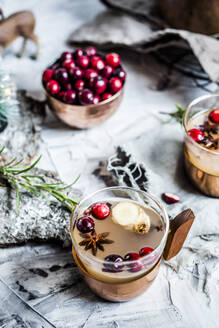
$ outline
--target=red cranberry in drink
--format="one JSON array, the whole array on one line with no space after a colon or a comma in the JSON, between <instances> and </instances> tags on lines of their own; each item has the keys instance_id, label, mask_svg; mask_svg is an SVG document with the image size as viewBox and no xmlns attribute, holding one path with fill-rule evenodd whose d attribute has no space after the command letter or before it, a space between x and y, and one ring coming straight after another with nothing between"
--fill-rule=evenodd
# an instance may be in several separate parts
<instances>
[{"instance_id":1,"label":"red cranberry in drink","mask_svg":"<svg viewBox=\"0 0 219 328\"><path fill-rule=\"evenodd\" d=\"M112 77L109 82L109 89L110 89L112 93L117 93L122 87L122 82L119 78L115 77Z\"/></svg>"},{"instance_id":2,"label":"red cranberry in drink","mask_svg":"<svg viewBox=\"0 0 219 328\"><path fill-rule=\"evenodd\" d=\"M106 65L103 70L103 76L107 78L108 78L112 75L113 71L113 68L111 66L107 65Z\"/></svg>"},{"instance_id":3,"label":"red cranberry in drink","mask_svg":"<svg viewBox=\"0 0 219 328\"><path fill-rule=\"evenodd\" d=\"M109 53L106 57L106 63L109 65L113 67L117 67L120 63L120 56L118 54L114 53Z\"/></svg>"},{"instance_id":4,"label":"red cranberry in drink","mask_svg":"<svg viewBox=\"0 0 219 328\"><path fill-rule=\"evenodd\" d=\"M76 92L73 90L68 90L67 92L66 90L64 97L64 101L69 104L73 104L75 102L76 98Z\"/></svg>"},{"instance_id":5,"label":"red cranberry in drink","mask_svg":"<svg viewBox=\"0 0 219 328\"><path fill-rule=\"evenodd\" d=\"M103 60L103 59L98 56L94 56L93 58L92 56L91 63L91 67L96 70L98 71L103 70L104 66L105 68L105 64Z\"/></svg>"},{"instance_id":6,"label":"red cranberry in drink","mask_svg":"<svg viewBox=\"0 0 219 328\"><path fill-rule=\"evenodd\" d=\"M95 56L97 53L97 49L95 47L91 46L87 48L86 51L87 55L90 56Z\"/></svg>"},{"instance_id":7,"label":"red cranberry in drink","mask_svg":"<svg viewBox=\"0 0 219 328\"><path fill-rule=\"evenodd\" d=\"M65 60L62 65L62 66L68 70L70 70L74 68L75 67L75 63L74 60Z\"/></svg>"},{"instance_id":8,"label":"red cranberry in drink","mask_svg":"<svg viewBox=\"0 0 219 328\"><path fill-rule=\"evenodd\" d=\"M199 129L194 128L188 131L188 132L190 136L194 141L199 142L203 141L204 137L204 132Z\"/></svg>"},{"instance_id":9,"label":"red cranberry in drink","mask_svg":"<svg viewBox=\"0 0 219 328\"><path fill-rule=\"evenodd\" d=\"M180 200L179 196L175 195L177 194L169 193L163 193L162 195L162 199L168 204L173 204L179 202Z\"/></svg>"},{"instance_id":10,"label":"red cranberry in drink","mask_svg":"<svg viewBox=\"0 0 219 328\"><path fill-rule=\"evenodd\" d=\"M63 61L67 60L71 60L73 57L73 56L72 52L63 52L61 56L61 60Z\"/></svg>"},{"instance_id":11,"label":"red cranberry in drink","mask_svg":"<svg viewBox=\"0 0 219 328\"><path fill-rule=\"evenodd\" d=\"M74 84L74 89L78 91L80 91L84 89L85 85L85 81L83 80L76 80L76 82Z\"/></svg>"},{"instance_id":12,"label":"red cranberry in drink","mask_svg":"<svg viewBox=\"0 0 219 328\"><path fill-rule=\"evenodd\" d=\"M74 79L82 79L84 74L84 72L81 68L77 67L74 68L69 71L70 76Z\"/></svg>"},{"instance_id":13,"label":"red cranberry in drink","mask_svg":"<svg viewBox=\"0 0 219 328\"><path fill-rule=\"evenodd\" d=\"M94 96L93 92L89 89L85 89L79 92L79 101L81 105L86 105L93 104L93 100Z\"/></svg>"},{"instance_id":14,"label":"red cranberry in drink","mask_svg":"<svg viewBox=\"0 0 219 328\"><path fill-rule=\"evenodd\" d=\"M116 68L113 74L115 76L119 78L120 78L120 80L124 82L126 78L126 73L123 68Z\"/></svg>"},{"instance_id":15,"label":"red cranberry in drink","mask_svg":"<svg viewBox=\"0 0 219 328\"><path fill-rule=\"evenodd\" d=\"M103 271L106 272L122 272L122 267L123 269L124 265L122 265L123 259L120 255L115 254L111 254L104 258L105 262L109 262L110 263L106 263L102 264L104 265Z\"/></svg>"},{"instance_id":16,"label":"red cranberry in drink","mask_svg":"<svg viewBox=\"0 0 219 328\"><path fill-rule=\"evenodd\" d=\"M143 247L145 248L141 248L141 251L140 249L139 254L141 257L147 255L151 253L154 249L150 247Z\"/></svg>"},{"instance_id":17,"label":"red cranberry in drink","mask_svg":"<svg viewBox=\"0 0 219 328\"><path fill-rule=\"evenodd\" d=\"M219 109L214 109L214 111L213 109L209 115L209 119L214 123L219 124Z\"/></svg>"},{"instance_id":18,"label":"red cranberry in drink","mask_svg":"<svg viewBox=\"0 0 219 328\"><path fill-rule=\"evenodd\" d=\"M79 219L77 222L77 229L82 233L88 233L94 230L95 225L93 219L91 217L87 216L84 216L80 218Z\"/></svg>"},{"instance_id":19,"label":"red cranberry in drink","mask_svg":"<svg viewBox=\"0 0 219 328\"><path fill-rule=\"evenodd\" d=\"M92 215L96 218L99 219L104 219L108 217L110 213L110 209L108 205L104 203L100 202L96 202L98 203L93 204L91 208Z\"/></svg>"},{"instance_id":20,"label":"red cranberry in drink","mask_svg":"<svg viewBox=\"0 0 219 328\"><path fill-rule=\"evenodd\" d=\"M97 76L98 76L97 70L96 72L94 69L87 69L85 72L85 79L89 80L88 81L95 78Z\"/></svg>"},{"instance_id":21,"label":"red cranberry in drink","mask_svg":"<svg viewBox=\"0 0 219 328\"><path fill-rule=\"evenodd\" d=\"M104 93L102 96L102 100L106 100L112 97L112 94L110 93Z\"/></svg>"},{"instance_id":22,"label":"red cranberry in drink","mask_svg":"<svg viewBox=\"0 0 219 328\"><path fill-rule=\"evenodd\" d=\"M69 79L67 71L65 68L59 68L55 71L54 76L54 77L60 84L64 84L68 83Z\"/></svg>"},{"instance_id":23,"label":"red cranberry in drink","mask_svg":"<svg viewBox=\"0 0 219 328\"><path fill-rule=\"evenodd\" d=\"M138 253L130 252L131 253L127 253L124 258L125 261L134 261L134 263L131 263L127 266L131 269L128 270L131 272L137 272L141 270L142 268L142 263L139 261L137 261L141 258L139 254Z\"/></svg>"},{"instance_id":24,"label":"red cranberry in drink","mask_svg":"<svg viewBox=\"0 0 219 328\"><path fill-rule=\"evenodd\" d=\"M60 89L60 87L57 81L53 80L51 80L47 82L46 87L47 91L51 94L54 95L58 93Z\"/></svg>"},{"instance_id":25,"label":"red cranberry in drink","mask_svg":"<svg viewBox=\"0 0 219 328\"><path fill-rule=\"evenodd\" d=\"M63 85L63 89L66 91L71 90L72 89L72 85L70 83L66 83L68 84Z\"/></svg>"},{"instance_id":26,"label":"red cranberry in drink","mask_svg":"<svg viewBox=\"0 0 219 328\"><path fill-rule=\"evenodd\" d=\"M99 94L103 93L106 89L107 85L107 83L106 79L100 76L95 77L92 81L92 87L95 93Z\"/></svg>"},{"instance_id":27,"label":"red cranberry in drink","mask_svg":"<svg viewBox=\"0 0 219 328\"><path fill-rule=\"evenodd\" d=\"M45 83L52 79L54 72L54 70L50 69L48 69L44 71L43 76L43 82Z\"/></svg>"},{"instance_id":28,"label":"red cranberry in drink","mask_svg":"<svg viewBox=\"0 0 219 328\"><path fill-rule=\"evenodd\" d=\"M93 104L98 104L100 102L100 98L99 95L95 94L97 95L94 95L93 100Z\"/></svg>"},{"instance_id":29,"label":"red cranberry in drink","mask_svg":"<svg viewBox=\"0 0 219 328\"><path fill-rule=\"evenodd\" d=\"M81 49L79 48L75 50L74 55L76 59L84 55L84 51Z\"/></svg>"},{"instance_id":30,"label":"red cranberry in drink","mask_svg":"<svg viewBox=\"0 0 219 328\"><path fill-rule=\"evenodd\" d=\"M89 60L88 56L83 55L83 56L78 57L77 60L77 65L82 68L85 69L89 66Z\"/></svg>"}]
</instances>

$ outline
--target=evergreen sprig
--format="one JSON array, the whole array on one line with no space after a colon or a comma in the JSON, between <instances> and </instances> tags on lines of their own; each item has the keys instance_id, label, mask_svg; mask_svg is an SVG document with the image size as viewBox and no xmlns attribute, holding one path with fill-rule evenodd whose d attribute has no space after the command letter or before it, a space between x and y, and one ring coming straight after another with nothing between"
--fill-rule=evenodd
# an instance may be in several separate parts
<instances>
[{"instance_id":1,"label":"evergreen sprig","mask_svg":"<svg viewBox=\"0 0 219 328\"><path fill-rule=\"evenodd\" d=\"M185 113L185 109L184 109L178 104L176 104L177 110L177 111L171 113L163 112L159 112L162 114L171 116L170 117L170 119L164 123L168 123L172 121L173 120L174 120L180 123L181 125L182 123L182 121L184 113Z\"/></svg>"},{"instance_id":2,"label":"evergreen sprig","mask_svg":"<svg viewBox=\"0 0 219 328\"><path fill-rule=\"evenodd\" d=\"M35 167L40 160L41 156L31 165L21 166L23 161L19 161L15 158L0 167L0 187L6 187L9 185L15 189L17 200L17 211L19 210L20 202L20 189L23 188L27 190L36 196L43 196L45 197L47 193L51 195L59 201L71 212L78 202L74 200L62 193L62 191L67 189L77 182L78 178L69 185L65 185L61 182L53 183L45 183L45 177L42 175L34 174L30 174L29 171ZM0 148L0 154L4 151L5 147Z\"/></svg>"}]
</instances>

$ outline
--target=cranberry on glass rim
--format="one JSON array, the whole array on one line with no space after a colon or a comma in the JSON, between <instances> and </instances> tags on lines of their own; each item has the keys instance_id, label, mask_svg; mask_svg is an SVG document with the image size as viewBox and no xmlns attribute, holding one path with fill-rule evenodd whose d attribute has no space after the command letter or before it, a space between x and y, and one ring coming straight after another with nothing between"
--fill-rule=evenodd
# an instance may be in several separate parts
<instances>
[{"instance_id":1,"label":"cranberry on glass rim","mask_svg":"<svg viewBox=\"0 0 219 328\"><path fill-rule=\"evenodd\" d=\"M219 108L217 109L215 109L211 111L209 115L209 119L214 123L219 124Z\"/></svg>"},{"instance_id":2,"label":"cranberry on glass rim","mask_svg":"<svg viewBox=\"0 0 219 328\"><path fill-rule=\"evenodd\" d=\"M129 271L132 272L137 272L141 270L142 268L143 267L141 262L139 261L138 262L134 262L138 260L142 257L137 253L131 252L129 253L127 253L124 257L124 261L133 261L133 265L131 262L128 266L130 268Z\"/></svg>"},{"instance_id":3,"label":"cranberry on glass rim","mask_svg":"<svg viewBox=\"0 0 219 328\"><path fill-rule=\"evenodd\" d=\"M154 249L150 247L144 247L140 249L139 254L141 257L147 255L151 253Z\"/></svg>"},{"instance_id":4,"label":"cranberry on glass rim","mask_svg":"<svg viewBox=\"0 0 219 328\"><path fill-rule=\"evenodd\" d=\"M111 254L104 258L104 260L107 262L112 262L110 263L104 263L104 268L102 270L106 272L110 272L114 273L118 272L122 272L122 268L125 266L121 264L123 262L123 258L119 255L115 254Z\"/></svg>"}]
</instances>

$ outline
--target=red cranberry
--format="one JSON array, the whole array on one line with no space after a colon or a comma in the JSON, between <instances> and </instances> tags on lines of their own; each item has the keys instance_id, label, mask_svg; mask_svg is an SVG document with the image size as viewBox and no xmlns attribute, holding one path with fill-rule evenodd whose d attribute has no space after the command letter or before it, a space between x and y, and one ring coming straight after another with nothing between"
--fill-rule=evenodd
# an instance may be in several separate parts
<instances>
[{"instance_id":1,"label":"red cranberry","mask_svg":"<svg viewBox=\"0 0 219 328\"><path fill-rule=\"evenodd\" d=\"M109 53L106 57L106 63L109 65L113 67L117 67L120 63L120 56L118 54L114 53Z\"/></svg>"},{"instance_id":2,"label":"red cranberry","mask_svg":"<svg viewBox=\"0 0 219 328\"><path fill-rule=\"evenodd\" d=\"M106 100L112 97L112 94L110 93L104 93L102 96L102 100Z\"/></svg>"},{"instance_id":3,"label":"red cranberry","mask_svg":"<svg viewBox=\"0 0 219 328\"><path fill-rule=\"evenodd\" d=\"M69 74L75 79L82 79L83 75L84 75L84 71L80 68L78 67L76 67L72 69L69 71Z\"/></svg>"},{"instance_id":4,"label":"red cranberry","mask_svg":"<svg viewBox=\"0 0 219 328\"><path fill-rule=\"evenodd\" d=\"M93 100L93 104L98 104L100 102L100 98L99 95L94 95Z\"/></svg>"},{"instance_id":5,"label":"red cranberry","mask_svg":"<svg viewBox=\"0 0 219 328\"><path fill-rule=\"evenodd\" d=\"M190 136L194 141L199 142L203 140L204 138L204 132L199 129L194 128L188 131Z\"/></svg>"},{"instance_id":6,"label":"red cranberry","mask_svg":"<svg viewBox=\"0 0 219 328\"><path fill-rule=\"evenodd\" d=\"M72 89L72 87L70 83L68 83L64 85L63 88L66 92L67 91Z\"/></svg>"},{"instance_id":7,"label":"red cranberry","mask_svg":"<svg viewBox=\"0 0 219 328\"><path fill-rule=\"evenodd\" d=\"M91 85L92 83L92 87L95 92L95 93L99 94L103 93L106 89L107 85L106 79L102 78L104 77L98 76L93 79Z\"/></svg>"},{"instance_id":8,"label":"red cranberry","mask_svg":"<svg viewBox=\"0 0 219 328\"><path fill-rule=\"evenodd\" d=\"M141 257L144 256L145 256L152 252L154 249L150 247L143 247L145 248L141 248L141 251L140 249L139 253Z\"/></svg>"},{"instance_id":9,"label":"red cranberry","mask_svg":"<svg viewBox=\"0 0 219 328\"><path fill-rule=\"evenodd\" d=\"M119 78L120 78L120 80L124 82L126 78L126 73L124 69L122 68L116 68L113 74L115 76Z\"/></svg>"},{"instance_id":10,"label":"red cranberry","mask_svg":"<svg viewBox=\"0 0 219 328\"><path fill-rule=\"evenodd\" d=\"M179 202L180 200L179 196L176 195L172 193L163 193L162 196L163 200L168 204L171 204Z\"/></svg>"},{"instance_id":11,"label":"red cranberry","mask_svg":"<svg viewBox=\"0 0 219 328\"><path fill-rule=\"evenodd\" d=\"M116 77L112 77L109 82L109 87L112 92L113 93L117 93L122 87L122 81L118 78Z\"/></svg>"},{"instance_id":12,"label":"red cranberry","mask_svg":"<svg viewBox=\"0 0 219 328\"><path fill-rule=\"evenodd\" d=\"M43 76L43 82L45 83L52 79L54 72L54 70L50 69L48 69L44 71Z\"/></svg>"},{"instance_id":13,"label":"red cranberry","mask_svg":"<svg viewBox=\"0 0 219 328\"><path fill-rule=\"evenodd\" d=\"M219 109L214 109L214 111L213 109L209 115L210 120L215 123L218 124L219 124Z\"/></svg>"},{"instance_id":14,"label":"red cranberry","mask_svg":"<svg viewBox=\"0 0 219 328\"><path fill-rule=\"evenodd\" d=\"M85 72L85 78L88 80L90 80L96 77L97 75L98 77L98 73L93 69L87 69Z\"/></svg>"},{"instance_id":15,"label":"red cranberry","mask_svg":"<svg viewBox=\"0 0 219 328\"><path fill-rule=\"evenodd\" d=\"M62 66L68 70L70 70L74 68L75 66L75 62L72 60L65 60L62 65Z\"/></svg>"},{"instance_id":16,"label":"red cranberry","mask_svg":"<svg viewBox=\"0 0 219 328\"><path fill-rule=\"evenodd\" d=\"M87 48L86 51L87 55L90 56L95 56L97 53L97 49L95 47L91 46Z\"/></svg>"},{"instance_id":17,"label":"red cranberry","mask_svg":"<svg viewBox=\"0 0 219 328\"><path fill-rule=\"evenodd\" d=\"M68 74L66 69L64 68L59 68L55 71L54 76L54 77L58 82L62 84L66 84L69 80Z\"/></svg>"},{"instance_id":18,"label":"red cranberry","mask_svg":"<svg viewBox=\"0 0 219 328\"><path fill-rule=\"evenodd\" d=\"M64 96L64 100L66 103L73 104L75 102L76 98L76 92L73 90L70 90L66 91Z\"/></svg>"},{"instance_id":19,"label":"red cranberry","mask_svg":"<svg viewBox=\"0 0 219 328\"><path fill-rule=\"evenodd\" d=\"M80 218L79 218L77 222L77 228L80 232L85 233L87 233L93 231L95 226L94 222L92 218L88 216L84 216Z\"/></svg>"},{"instance_id":20,"label":"red cranberry","mask_svg":"<svg viewBox=\"0 0 219 328\"><path fill-rule=\"evenodd\" d=\"M94 204L93 203L91 210L94 217L98 219L104 219L108 217L110 213L110 209L108 205L104 203L99 202Z\"/></svg>"},{"instance_id":21,"label":"red cranberry","mask_svg":"<svg viewBox=\"0 0 219 328\"><path fill-rule=\"evenodd\" d=\"M74 54L75 58L78 58L84 55L84 51L81 49L79 48L75 50Z\"/></svg>"},{"instance_id":22,"label":"red cranberry","mask_svg":"<svg viewBox=\"0 0 219 328\"><path fill-rule=\"evenodd\" d=\"M74 84L74 86L75 90L80 91L84 89L85 85L85 84L84 80L77 80Z\"/></svg>"},{"instance_id":23,"label":"red cranberry","mask_svg":"<svg viewBox=\"0 0 219 328\"><path fill-rule=\"evenodd\" d=\"M52 67L52 68L54 71L58 68L60 68L60 64L59 63L55 63Z\"/></svg>"},{"instance_id":24,"label":"red cranberry","mask_svg":"<svg viewBox=\"0 0 219 328\"><path fill-rule=\"evenodd\" d=\"M91 63L91 67L94 69L99 70L97 71L103 70L104 66L105 68L105 64L103 60L103 59L98 56L94 56L93 58L92 56Z\"/></svg>"},{"instance_id":25,"label":"red cranberry","mask_svg":"<svg viewBox=\"0 0 219 328\"><path fill-rule=\"evenodd\" d=\"M85 89L79 92L79 100L81 105L86 105L93 104L93 100L94 96L92 91L89 89Z\"/></svg>"},{"instance_id":26,"label":"red cranberry","mask_svg":"<svg viewBox=\"0 0 219 328\"><path fill-rule=\"evenodd\" d=\"M130 269L128 270L131 272L137 272L141 270L142 268L142 263L136 260L139 260L141 258L139 254L138 253L130 252L131 253L127 253L124 258L125 261L135 261L135 262L128 265Z\"/></svg>"},{"instance_id":27,"label":"red cranberry","mask_svg":"<svg viewBox=\"0 0 219 328\"><path fill-rule=\"evenodd\" d=\"M63 52L61 56L61 60L63 61L67 60L71 60L73 58L73 54L70 52Z\"/></svg>"},{"instance_id":28,"label":"red cranberry","mask_svg":"<svg viewBox=\"0 0 219 328\"><path fill-rule=\"evenodd\" d=\"M60 87L57 81L53 80L51 80L47 82L46 87L47 91L51 94L54 95L58 93L60 89Z\"/></svg>"},{"instance_id":29,"label":"red cranberry","mask_svg":"<svg viewBox=\"0 0 219 328\"><path fill-rule=\"evenodd\" d=\"M62 101L66 101L64 99L65 95L65 91L61 91L60 93L59 91L58 98Z\"/></svg>"},{"instance_id":30,"label":"red cranberry","mask_svg":"<svg viewBox=\"0 0 219 328\"><path fill-rule=\"evenodd\" d=\"M81 56L77 58L77 62L78 66L79 66L84 69L86 69L89 65L89 60L88 56L82 55L84 56Z\"/></svg>"},{"instance_id":31,"label":"red cranberry","mask_svg":"<svg viewBox=\"0 0 219 328\"><path fill-rule=\"evenodd\" d=\"M106 65L103 70L103 76L107 78L108 78L112 75L113 71L113 68L111 66L107 65Z\"/></svg>"},{"instance_id":32,"label":"red cranberry","mask_svg":"<svg viewBox=\"0 0 219 328\"><path fill-rule=\"evenodd\" d=\"M112 254L105 257L105 261L108 262L112 262L110 263L104 263L104 266L103 271L106 272L122 272L122 270L121 269L125 266L120 264L123 262L123 258L119 255L115 254Z\"/></svg>"}]
</instances>

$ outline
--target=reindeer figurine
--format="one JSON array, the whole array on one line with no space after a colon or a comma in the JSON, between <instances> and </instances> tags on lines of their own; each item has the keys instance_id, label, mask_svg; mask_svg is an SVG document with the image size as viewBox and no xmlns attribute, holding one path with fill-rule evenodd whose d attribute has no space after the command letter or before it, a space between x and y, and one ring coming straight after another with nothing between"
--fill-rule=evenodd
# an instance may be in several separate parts
<instances>
[{"instance_id":1,"label":"reindeer figurine","mask_svg":"<svg viewBox=\"0 0 219 328\"><path fill-rule=\"evenodd\" d=\"M0 51L7 47L11 43L18 37L21 36L24 38L22 47L18 55L20 58L24 54L26 46L27 40L29 39L35 42L37 49L35 54L33 57L35 60L39 54L39 44L38 37L34 34L35 20L33 13L29 11L23 11L15 13L6 18L4 16L2 9L0 9Z\"/></svg>"}]
</instances>

